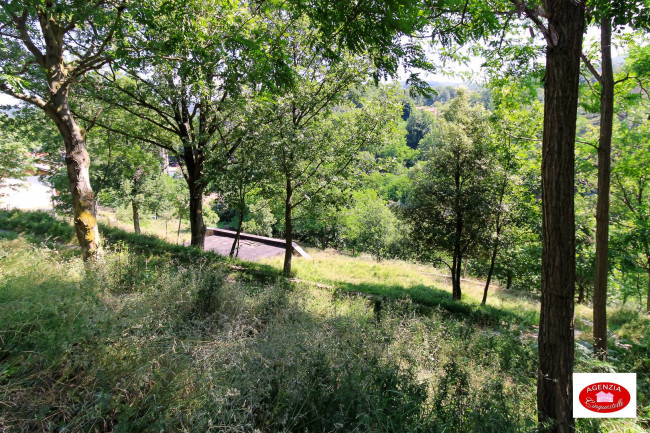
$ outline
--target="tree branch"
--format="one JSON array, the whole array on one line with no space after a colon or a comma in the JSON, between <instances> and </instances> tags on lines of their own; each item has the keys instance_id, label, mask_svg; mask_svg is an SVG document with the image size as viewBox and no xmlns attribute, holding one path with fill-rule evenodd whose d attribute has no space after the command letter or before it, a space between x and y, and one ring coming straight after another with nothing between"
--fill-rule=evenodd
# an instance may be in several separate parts
<instances>
[{"instance_id":1,"label":"tree branch","mask_svg":"<svg viewBox=\"0 0 650 433\"><path fill-rule=\"evenodd\" d=\"M36 96L32 96L17 92L12 89L5 83L0 83L0 91L13 97L29 103L43 109L45 108L46 104L42 99Z\"/></svg>"},{"instance_id":2,"label":"tree branch","mask_svg":"<svg viewBox=\"0 0 650 433\"><path fill-rule=\"evenodd\" d=\"M602 78L601 76L591 62L586 56L584 53L581 53L581 57L582 61L599 83L602 83Z\"/></svg>"}]
</instances>

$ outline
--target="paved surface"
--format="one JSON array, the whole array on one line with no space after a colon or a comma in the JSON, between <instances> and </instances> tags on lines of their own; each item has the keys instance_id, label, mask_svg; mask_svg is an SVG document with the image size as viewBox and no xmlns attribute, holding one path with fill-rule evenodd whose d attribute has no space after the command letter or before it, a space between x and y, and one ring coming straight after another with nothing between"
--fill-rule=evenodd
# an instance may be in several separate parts
<instances>
[{"instance_id":1,"label":"paved surface","mask_svg":"<svg viewBox=\"0 0 650 433\"><path fill-rule=\"evenodd\" d=\"M43 210L52 209L51 198L53 191L48 185L39 181L38 176L31 176L21 180L13 179L6 179L5 184L13 186L11 187L5 186L0 188L0 208L4 208L28 210Z\"/></svg>"},{"instance_id":2,"label":"paved surface","mask_svg":"<svg viewBox=\"0 0 650 433\"><path fill-rule=\"evenodd\" d=\"M241 239L238 258L250 261L254 261L273 256L284 254L284 248L279 246L266 244L251 240ZM205 237L204 249L214 251L221 255L228 256L234 239L230 237L215 235Z\"/></svg>"}]
</instances>

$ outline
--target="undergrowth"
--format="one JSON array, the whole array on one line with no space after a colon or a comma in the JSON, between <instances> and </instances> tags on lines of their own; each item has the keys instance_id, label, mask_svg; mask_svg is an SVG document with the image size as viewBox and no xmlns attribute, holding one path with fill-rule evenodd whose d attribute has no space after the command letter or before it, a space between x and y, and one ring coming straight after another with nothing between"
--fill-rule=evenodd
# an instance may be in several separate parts
<instances>
[{"instance_id":1,"label":"undergrowth","mask_svg":"<svg viewBox=\"0 0 650 433\"><path fill-rule=\"evenodd\" d=\"M537 365L536 338L528 318L488 309L478 314L472 305L451 310L443 303L444 293L433 292L441 301L430 305L415 297L381 295L381 309L372 291L344 290L232 271L211 254L195 251L189 256L156 239L106 235L110 239L103 260L90 265L81 263L78 252L67 244L74 235L70 226L34 212L22 218L0 211L0 255L0 431L62 431L133 432L187 431L262 432L527 432L536 430L535 390ZM576 371L636 371L639 376L639 420L579 421L577 431L641 432L647 426L648 392L648 320L622 309L611 314L617 339L611 348L611 363L594 362L586 346L578 345Z\"/></svg>"},{"instance_id":2,"label":"undergrowth","mask_svg":"<svg viewBox=\"0 0 650 433\"><path fill-rule=\"evenodd\" d=\"M0 354L0 431L261 431L340 432L453 431L528 431L534 423L534 351L530 342L512 344L512 335L467 327L440 314L419 315L413 301L403 300L387 303L378 323L371 304L364 297L333 298L330 291L299 284L267 283L226 273L224 268L203 260L194 264L153 262L121 245L107 252L103 261L86 267L76 256L67 257L54 248L21 237L1 240L0 324L2 347ZM495 406L495 398L504 402Z\"/></svg>"}]
</instances>

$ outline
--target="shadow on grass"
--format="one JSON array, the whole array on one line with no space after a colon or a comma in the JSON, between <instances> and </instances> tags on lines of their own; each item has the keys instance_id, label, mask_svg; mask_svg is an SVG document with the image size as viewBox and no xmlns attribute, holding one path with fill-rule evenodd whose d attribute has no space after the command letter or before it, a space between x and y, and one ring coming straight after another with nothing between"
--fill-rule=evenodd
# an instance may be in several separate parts
<instances>
[{"instance_id":1,"label":"shadow on grass","mask_svg":"<svg viewBox=\"0 0 650 433\"><path fill-rule=\"evenodd\" d=\"M246 274L248 278L267 283L280 281L282 277L281 271L269 265L236 260L231 262L226 258L210 251L202 251L194 247L172 244L152 235L137 234L99 223L100 231L106 243L113 248L126 247L131 251L142 256L152 264L173 261L184 264L228 265L234 264L234 270L240 274ZM520 313L472 303L454 301L449 292L424 285L417 285L409 287L371 283L362 283L356 284L339 282L335 284L337 293L355 293L391 299L400 299L409 298L421 307L423 313L432 308L440 308L454 315L478 324L497 325L503 322L509 323L514 322L528 325L537 324L537 319L534 313ZM62 242L71 242L75 236L74 227L67 222L57 219L45 212L35 212L14 210L8 211L1 210L0 215L0 230L10 230L36 237L31 240L41 244L43 237Z\"/></svg>"},{"instance_id":2,"label":"shadow on grass","mask_svg":"<svg viewBox=\"0 0 650 433\"><path fill-rule=\"evenodd\" d=\"M208 265L217 264L226 265L230 263L237 265L239 271L249 272L252 278L266 282L277 280L282 273L271 266L267 265L236 260L231 262L225 257L210 251L202 251L195 247L173 244L152 235L137 234L104 224L99 223L101 237L109 247L118 249L123 246L155 263L175 261L184 264L194 264L203 263ZM75 238L75 231L73 226L65 220L58 219L49 213L40 211L0 210L0 230L9 230L26 235L27 239L40 245L44 238L57 242L68 243L73 242Z\"/></svg>"},{"instance_id":3,"label":"shadow on grass","mask_svg":"<svg viewBox=\"0 0 650 433\"><path fill-rule=\"evenodd\" d=\"M473 323L492 326L504 323L517 323L523 325L534 325L538 321L535 313L529 313L523 312L519 313L490 306L481 306L475 303L468 303L464 300L458 301L453 300L449 292L429 286L417 285L406 287L398 285L388 285L373 283L360 283L356 284L340 282L336 284L335 296L340 296L344 294L355 294L370 295L376 301L383 299L409 299L418 305L422 313L426 314L433 308L441 309L454 316Z\"/></svg>"}]
</instances>

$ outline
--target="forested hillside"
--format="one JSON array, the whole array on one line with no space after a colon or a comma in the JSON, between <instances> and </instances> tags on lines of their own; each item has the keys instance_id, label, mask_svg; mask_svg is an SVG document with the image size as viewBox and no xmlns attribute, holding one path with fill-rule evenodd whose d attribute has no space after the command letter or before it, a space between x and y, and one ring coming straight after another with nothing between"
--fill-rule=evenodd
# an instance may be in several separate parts
<instances>
[{"instance_id":1,"label":"forested hillside","mask_svg":"<svg viewBox=\"0 0 650 433\"><path fill-rule=\"evenodd\" d=\"M642 431L650 427L650 75L649 10L643 2L561 1L432 2L418 1L236 1L106 0L83 2L10 0L0 2L0 91L8 97L0 108L0 195L31 175L52 188L52 204L45 214L5 210L0 216L0 340L0 431L554 431ZM573 372L624 372L637 374L637 419L574 419L572 403ZM250 263L239 259L240 245L254 246L247 234L275 238L285 254ZM210 252L211 227L232 230L228 256ZM434 82L427 77L442 73L466 83ZM298 242L312 258L293 255Z\"/></svg>"}]
</instances>

